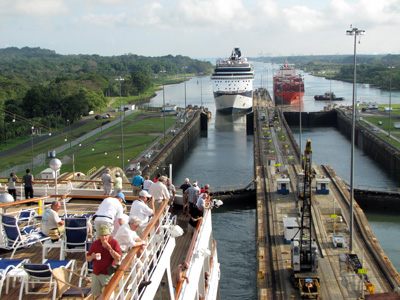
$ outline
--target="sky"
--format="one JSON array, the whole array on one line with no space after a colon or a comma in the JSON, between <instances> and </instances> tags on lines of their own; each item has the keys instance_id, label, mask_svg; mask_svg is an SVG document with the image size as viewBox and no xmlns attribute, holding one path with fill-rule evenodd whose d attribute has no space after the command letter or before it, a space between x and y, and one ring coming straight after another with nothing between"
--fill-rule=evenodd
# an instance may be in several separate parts
<instances>
[{"instance_id":1,"label":"sky","mask_svg":"<svg viewBox=\"0 0 400 300\"><path fill-rule=\"evenodd\" d=\"M268 56L342 54L352 54L354 50L354 37L346 36L346 31L351 27L365 30L365 34L357 45L357 54L400 54L400 48L400 0L335 0L331 1L319 0L0 0L0 48L15 47L38 47L53 50L60 54L96 54L104 56L122 55L130 53L147 56L182 55L194 58L228 57L234 47L239 47L245 57Z\"/></svg>"}]
</instances>

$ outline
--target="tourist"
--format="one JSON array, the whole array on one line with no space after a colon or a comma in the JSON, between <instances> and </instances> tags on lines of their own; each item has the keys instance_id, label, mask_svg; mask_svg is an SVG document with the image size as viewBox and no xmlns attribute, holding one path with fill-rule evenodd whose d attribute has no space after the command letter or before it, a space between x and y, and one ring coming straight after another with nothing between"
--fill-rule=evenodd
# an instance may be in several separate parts
<instances>
[{"instance_id":1,"label":"tourist","mask_svg":"<svg viewBox=\"0 0 400 300\"><path fill-rule=\"evenodd\" d=\"M193 236L193 234L197 226L199 220L201 220L203 216L203 210L199 210L196 206L191 206L189 213L189 220L187 229L187 233L191 235L191 239Z\"/></svg>"},{"instance_id":2,"label":"tourist","mask_svg":"<svg viewBox=\"0 0 400 300\"><path fill-rule=\"evenodd\" d=\"M11 173L9 178L8 181L8 193L13 196L15 202L17 198L16 193L16 188L15 183L18 183L18 178L16 174L15 173Z\"/></svg>"},{"instance_id":3,"label":"tourist","mask_svg":"<svg viewBox=\"0 0 400 300\"><path fill-rule=\"evenodd\" d=\"M171 179L169 177L167 180L166 186L170 195L169 201L169 205L170 205L172 211L173 204L175 199L175 196L176 192L175 187L172 183Z\"/></svg>"},{"instance_id":4,"label":"tourist","mask_svg":"<svg viewBox=\"0 0 400 300\"><path fill-rule=\"evenodd\" d=\"M112 187L112 179L110 175L110 170L108 167L104 173L103 172L102 178L102 182L104 191L104 195L108 195L107 196L111 195Z\"/></svg>"},{"instance_id":5,"label":"tourist","mask_svg":"<svg viewBox=\"0 0 400 300\"><path fill-rule=\"evenodd\" d=\"M191 208L191 207L195 205L199 194L199 190L197 187L197 182L194 182L192 186L188 188L185 192L185 194L187 194L188 200L189 212Z\"/></svg>"},{"instance_id":6,"label":"tourist","mask_svg":"<svg viewBox=\"0 0 400 300\"><path fill-rule=\"evenodd\" d=\"M61 204L59 201L53 201L51 205L44 213L42 217L42 224L41 229L42 233L46 236L50 236L50 229L54 229L57 228L58 230L59 235L63 234L65 232L64 221L59 217L58 212L60 210Z\"/></svg>"},{"instance_id":7,"label":"tourist","mask_svg":"<svg viewBox=\"0 0 400 300\"><path fill-rule=\"evenodd\" d=\"M98 208L93 218L96 231L97 233L102 225L106 225L109 229L111 235L113 234L114 228L114 220L117 219L119 224L122 225L124 224L123 217L123 209L122 202L126 203L124 193L120 193L113 197L109 197L104 199Z\"/></svg>"},{"instance_id":8,"label":"tourist","mask_svg":"<svg viewBox=\"0 0 400 300\"><path fill-rule=\"evenodd\" d=\"M30 169L26 169L26 173L22 178L22 180L24 184L25 195L25 199L33 198L33 192L34 194L33 188L33 184L35 184L34 178L32 174L31 176ZM34 203L31 203L27 205L31 205Z\"/></svg>"},{"instance_id":9,"label":"tourist","mask_svg":"<svg viewBox=\"0 0 400 300\"><path fill-rule=\"evenodd\" d=\"M141 247L137 253L137 257L140 258L143 252L146 248L146 242L140 239L136 231L140 226L142 222L139 218L135 216L131 216L127 224L123 224L118 230L114 238L117 240L123 253L122 260L126 254L131 248L136 247Z\"/></svg>"},{"instance_id":10,"label":"tourist","mask_svg":"<svg viewBox=\"0 0 400 300\"><path fill-rule=\"evenodd\" d=\"M131 210L129 216L130 218L134 216L138 217L141 221L142 223L140 227L136 230L136 232L139 236L144 230L149 222L151 217L155 215L154 199L151 194L150 195L147 191L141 190L143 191L140 191L138 196L139 196L138 200L137 200L132 203ZM149 208L148 203L150 203L151 208Z\"/></svg>"},{"instance_id":11,"label":"tourist","mask_svg":"<svg viewBox=\"0 0 400 300\"><path fill-rule=\"evenodd\" d=\"M114 186L114 194L117 195L117 194L122 192L122 178L119 172L117 172L115 173Z\"/></svg>"},{"instance_id":12,"label":"tourist","mask_svg":"<svg viewBox=\"0 0 400 300\"><path fill-rule=\"evenodd\" d=\"M147 191L147 193L150 187L153 183L154 182L150 180L150 176L146 175L144 178L143 186L143 190Z\"/></svg>"},{"instance_id":13,"label":"tourist","mask_svg":"<svg viewBox=\"0 0 400 300\"><path fill-rule=\"evenodd\" d=\"M168 200L170 199L170 195L166 186L166 182L167 178L165 176L161 176L158 180L158 181L152 184L149 189L149 193L153 196L155 200L154 204L155 206L155 210L157 211L159 207L160 207L163 200Z\"/></svg>"},{"instance_id":14,"label":"tourist","mask_svg":"<svg viewBox=\"0 0 400 300\"><path fill-rule=\"evenodd\" d=\"M196 208L202 211L207 208L207 209L210 208L209 202L208 199L208 193L207 192L201 193L196 202Z\"/></svg>"},{"instance_id":15,"label":"tourist","mask_svg":"<svg viewBox=\"0 0 400 300\"><path fill-rule=\"evenodd\" d=\"M185 275L189 267L189 265L187 262L183 262L183 263L179 265L173 270L171 274L173 287L175 294L176 287L178 284L179 283L185 280L189 283L189 278L186 276Z\"/></svg>"},{"instance_id":16,"label":"tourist","mask_svg":"<svg viewBox=\"0 0 400 300\"><path fill-rule=\"evenodd\" d=\"M161 176L161 175L159 172L153 180L153 183L156 183L159 179Z\"/></svg>"},{"instance_id":17,"label":"tourist","mask_svg":"<svg viewBox=\"0 0 400 300\"><path fill-rule=\"evenodd\" d=\"M144 180L142 176L141 177L142 173L141 171L138 171L137 175L134 176L132 180L131 184L133 187L133 196L138 196L139 193L142 188L142 187Z\"/></svg>"},{"instance_id":18,"label":"tourist","mask_svg":"<svg viewBox=\"0 0 400 300\"><path fill-rule=\"evenodd\" d=\"M203 187L200 191L200 193L204 193L205 191L209 191L210 185L209 184L205 184L204 189Z\"/></svg>"},{"instance_id":19,"label":"tourist","mask_svg":"<svg viewBox=\"0 0 400 300\"><path fill-rule=\"evenodd\" d=\"M101 288L107 286L112 276L113 275L109 275L109 270L108 272L109 267L120 261L122 252L118 243L115 239L109 237L111 233L107 225L101 225L97 231L98 239L92 243L87 254L86 260L89 262L93 262L93 270L91 288L91 292L94 297L97 297L101 295Z\"/></svg>"},{"instance_id":20,"label":"tourist","mask_svg":"<svg viewBox=\"0 0 400 300\"><path fill-rule=\"evenodd\" d=\"M183 199L183 211L184 213L188 213L189 212L188 199L188 194L185 193L188 188L191 187L190 181L189 178L186 178L184 182L180 187L181 191L182 189Z\"/></svg>"}]
</instances>

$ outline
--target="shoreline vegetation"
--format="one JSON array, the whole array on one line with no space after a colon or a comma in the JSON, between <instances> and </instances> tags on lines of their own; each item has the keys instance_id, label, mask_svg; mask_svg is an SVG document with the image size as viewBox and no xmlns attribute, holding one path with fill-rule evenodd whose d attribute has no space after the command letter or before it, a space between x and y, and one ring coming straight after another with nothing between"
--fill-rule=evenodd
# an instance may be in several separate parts
<instances>
[{"instance_id":1,"label":"shoreline vegetation","mask_svg":"<svg viewBox=\"0 0 400 300\"><path fill-rule=\"evenodd\" d=\"M310 56L272 57L254 58L253 60L278 64L284 64L286 60L297 68L309 73L314 76L324 77L330 79L348 82L353 82L354 70L354 55L312 55ZM367 55L357 54L357 82L371 85L379 89L396 91L400 90L400 55Z\"/></svg>"}]
</instances>

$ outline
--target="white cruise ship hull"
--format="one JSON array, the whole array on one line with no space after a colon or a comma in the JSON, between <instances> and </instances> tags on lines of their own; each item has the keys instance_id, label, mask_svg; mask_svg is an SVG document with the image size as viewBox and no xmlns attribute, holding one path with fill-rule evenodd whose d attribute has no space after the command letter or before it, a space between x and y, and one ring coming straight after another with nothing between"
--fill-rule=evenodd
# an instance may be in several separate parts
<instances>
[{"instance_id":1,"label":"white cruise ship hull","mask_svg":"<svg viewBox=\"0 0 400 300\"><path fill-rule=\"evenodd\" d=\"M225 113L229 113L241 111L247 111L252 109L252 101L253 91L247 91L242 93L230 93L214 92L214 96L216 108L219 112Z\"/></svg>"}]
</instances>

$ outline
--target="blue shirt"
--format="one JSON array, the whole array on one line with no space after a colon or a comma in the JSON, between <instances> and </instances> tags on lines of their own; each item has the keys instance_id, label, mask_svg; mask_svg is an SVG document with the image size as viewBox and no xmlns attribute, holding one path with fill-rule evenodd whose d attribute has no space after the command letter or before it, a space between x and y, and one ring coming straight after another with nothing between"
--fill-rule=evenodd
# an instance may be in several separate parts
<instances>
[{"instance_id":1,"label":"blue shirt","mask_svg":"<svg viewBox=\"0 0 400 300\"><path fill-rule=\"evenodd\" d=\"M138 174L139 175L134 176L131 183L136 186L141 186L143 184L144 180L142 176Z\"/></svg>"}]
</instances>

